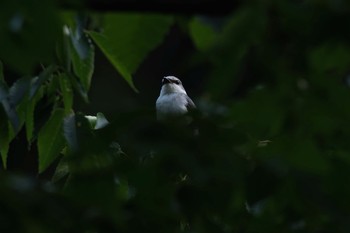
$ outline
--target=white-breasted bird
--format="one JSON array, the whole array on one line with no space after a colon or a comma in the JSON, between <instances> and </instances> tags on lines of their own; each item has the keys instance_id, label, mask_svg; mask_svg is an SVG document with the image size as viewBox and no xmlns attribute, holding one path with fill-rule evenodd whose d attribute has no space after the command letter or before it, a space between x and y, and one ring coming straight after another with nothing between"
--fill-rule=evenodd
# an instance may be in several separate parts
<instances>
[{"instance_id":1,"label":"white-breasted bird","mask_svg":"<svg viewBox=\"0 0 350 233\"><path fill-rule=\"evenodd\" d=\"M165 120L169 120L183 116L190 112L192 110L196 108L195 104L187 94L183 86L181 80L174 76L167 76L162 79L162 85L161 89L160 94L156 102L157 119L161 121Z\"/></svg>"}]
</instances>

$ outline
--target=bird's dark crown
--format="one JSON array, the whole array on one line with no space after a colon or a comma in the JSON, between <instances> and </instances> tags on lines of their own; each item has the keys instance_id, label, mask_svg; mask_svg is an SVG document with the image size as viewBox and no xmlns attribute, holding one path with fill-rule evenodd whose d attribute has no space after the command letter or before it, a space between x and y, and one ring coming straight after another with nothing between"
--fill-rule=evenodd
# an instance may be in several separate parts
<instances>
[{"instance_id":1,"label":"bird's dark crown","mask_svg":"<svg viewBox=\"0 0 350 233\"><path fill-rule=\"evenodd\" d=\"M162 80L162 85L170 83L177 84L175 85L180 85L182 84L180 80L177 78L173 76L166 76L168 77L164 77Z\"/></svg>"}]
</instances>

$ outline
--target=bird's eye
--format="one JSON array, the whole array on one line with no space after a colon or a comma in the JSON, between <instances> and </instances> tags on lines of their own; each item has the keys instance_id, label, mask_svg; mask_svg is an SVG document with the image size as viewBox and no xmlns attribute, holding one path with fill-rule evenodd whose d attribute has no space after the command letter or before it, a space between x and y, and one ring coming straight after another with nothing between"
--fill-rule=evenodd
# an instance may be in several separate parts
<instances>
[{"instance_id":1,"label":"bird's eye","mask_svg":"<svg viewBox=\"0 0 350 233\"><path fill-rule=\"evenodd\" d=\"M176 80L173 82L178 85L180 84L180 81Z\"/></svg>"}]
</instances>

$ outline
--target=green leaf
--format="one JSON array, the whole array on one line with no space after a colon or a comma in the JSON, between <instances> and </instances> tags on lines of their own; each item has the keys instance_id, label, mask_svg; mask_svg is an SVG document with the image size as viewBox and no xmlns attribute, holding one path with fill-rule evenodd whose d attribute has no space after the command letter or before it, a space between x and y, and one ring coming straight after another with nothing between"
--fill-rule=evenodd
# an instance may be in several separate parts
<instances>
[{"instance_id":1,"label":"green leaf","mask_svg":"<svg viewBox=\"0 0 350 233\"><path fill-rule=\"evenodd\" d=\"M72 85L74 89L75 90L76 90L83 100L87 103L89 102L87 91L83 86L79 79L75 76L74 75L74 74L70 75L69 74L69 78Z\"/></svg>"},{"instance_id":2,"label":"green leaf","mask_svg":"<svg viewBox=\"0 0 350 233\"><path fill-rule=\"evenodd\" d=\"M314 49L309 53L309 62L310 66L315 72L320 73L330 71L334 71L343 72L347 71L350 64L350 48L347 44L339 43L332 43L328 42L323 44L322 44Z\"/></svg>"},{"instance_id":3,"label":"green leaf","mask_svg":"<svg viewBox=\"0 0 350 233\"><path fill-rule=\"evenodd\" d=\"M108 120L105 118L104 114L99 112L96 116L85 116L85 117L88 121L90 123L91 129L97 130L102 128L109 124Z\"/></svg>"},{"instance_id":4,"label":"green leaf","mask_svg":"<svg viewBox=\"0 0 350 233\"><path fill-rule=\"evenodd\" d=\"M6 168L7 162L7 155L9 147L9 130L8 128L9 124L7 120L1 120L0 123L0 152L2 161L4 168ZM1 119L6 119L6 115L4 111L0 107L0 115Z\"/></svg>"},{"instance_id":5,"label":"green leaf","mask_svg":"<svg viewBox=\"0 0 350 233\"><path fill-rule=\"evenodd\" d=\"M173 22L173 17L159 15L125 14L107 14L105 17L105 29L103 33L101 33L90 31L88 33L113 65L136 92L136 89L132 80L132 74L136 71L138 67L145 58L147 54L160 44Z\"/></svg>"},{"instance_id":6,"label":"green leaf","mask_svg":"<svg viewBox=\"0 0 350 233\"><path fill-rule=\"evenodd\" d=\"M20 73L25 74L31 73L39 63L44 64L52 62L54 58L54 47L61 28L55 4L51 1L44 1L39 4L36 0L20 1L7 1L0 1L0 42L1 46L0 51L0 56L4 63L8 65L12 69Z\"/></svg>"},{"instance_id":7,"label":"green leaf","mask_svg":"<svg viewBox=\"0 0 350 233\"><path fill-rule=\"evenodd\" d=\"M86 91L88 91L90 87L91 79L93 74L94 68L94 58L95 54L93 45L87 36L84 31L84 22L83 22L85 18L81 17L77 17L77 21L75 31L70 33L70 36L72 44L71 55L74 73L78 76L82 84Z\"/></svg>"},{"instance_id":8,"label":"green leaf","mask_svg":"<svg viewBox=\"0 0 350 233\"><path fill-rule=\"evenodd\" d=\"M8 88L5 82L2 80L0 80L0 103L1 103L6 114L8 119L12 125L13 128L16 134L18 131L20 127L20 121L16 110L14 105L12 104L10 100L10 96ZM2 65L0 72L3 80L3 78L2 69ZM2 118L5 119L5 118L6 117Z\"/></svg>"},{"instance_id":9,"label":"green leaf","mask_svg":"<svg viewBox=\"0 0 350 233\"><path fill-rule=\"evenodd\" d=\"M52 65L48 67L43 71L36 77L32 79L31 86L29 94L29 99L32 99L38 90L44 82L50 78L52 73L55 71L56 67Z\"/></svg>"},{"instance_id":10,"label":"green leaf","mask_svg":"<svg viewBox=\"0 0 350 233\"><path fill-rule=\"evenodd\" d=\"M30 78L28 77L24 77L22 78L17 80L11 87L9 91L9 98L11 103L15 106L16 106L21 102L28 92L30 87Z\"/></svg>"},{"instance_id":11,"label":"green leaf","mask_svg":"<svg viewBox=\"0 0 350 233\"><path fill-rule=\"evenodd\" d=\"M62 127L64 115L64 109L57 109L53 111L53 112L50 118L40 131L38 135L38 141L39 163L39 173L43 172L58 156L64 146L64 142L63 131Z\"/></svg>"},{"instance_id":12,"label":"green leaf","mask_svg":"<svg viewBox=\"0 0 350 233\"><path fill-rule=\"evenodd\" d=\"M72 87L69 78L66 74L60 74L57 78L59 79L60 87L63 99L64 107L66 115L70 113L72 111L73 103L73 96Z\"/></svg>"},{"instance_id":13,"label":"green leaf","mask_svg":"<svg viewBox=\"0 0 350 233\"><path fill-rule=\"evenodd\" d=\"M26 106L25 115L25 121L26 133L27 141L30 143L32 139L34 130L34 113L35 107L37 102L42 98L43 92L39 90L36 94L32 100L28 100L28 102Z\"/></svg>"},{"instance_id":14,"label":"green leaf","mask_svg":"<svg viewBox=\"0 0 350 233\"><path fill-rule=\"evenodd\" d=\"M104 127L109 124L108 120L105 118L104 114L99 112L98 114L97 112L97 116L96 114L97 118L96 124L94 128L95 129L100 129Z\"/></svg>"},{"instance_id":15,"label":"green leaf","mask_svg":"<svg viewBox=\"0 0 350 233\"><path fill-rule=\"evenodd\" d=\"M77 137L76 126L75 114L72 114L64 118L64 126L63 124L64 132L64 136L70 150L74 152L78 150L79 146Z\"/></svg>"},{"instance_id":16,"label":"green leaf","mask_svg":"<svg viewBox=\"0 0 350 233\"><path fill-rule=\"evenodd\" d=\"M20 121L19 117L15 108L10 102L8 98L9 97L5 98L1 101L3 106L3 108L6 113L7 117L9 120L14 130L15 135L18 131L20 127Z\"/></svg>"},{"instance_id":17,"label":"green leaf","mask_svg":"<svg viewBox=\"0 0 350 233\"><path fill-rule=\"evenodd\" d=\"M205 51L211 48L216 41L218 37L218 32L215 32L213 28L210 25L206 24L198 18L194 18L190 23L189 25L190 29L190 34L194 43L199 50L201 51Z\"/></svg>"},{"instance_id":18,"label":"green leaf","mask_svg":"<svg viewBox=\"0 0 350 233\"><path fill-rule=\"evenodd\" d=\"M63 178L69 175L69 167L67 162L62 159L58 164L55 171L54 175L52 177L51 181L54 183L58 182Z\"/></svg>"}]
</instances>

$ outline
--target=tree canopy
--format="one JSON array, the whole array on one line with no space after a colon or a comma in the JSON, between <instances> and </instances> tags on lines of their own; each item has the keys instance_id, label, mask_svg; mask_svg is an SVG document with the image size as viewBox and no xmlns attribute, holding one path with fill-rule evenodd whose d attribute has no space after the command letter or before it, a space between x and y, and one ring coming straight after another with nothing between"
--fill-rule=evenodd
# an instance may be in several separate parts
<instances>
[{"instance_id":1,"label":"tree canopy","mask_svg":"<svg viewBox=\"0 0 350 233\"><path fill-rule=\"evenodd\" d=\"M125 1L18 1L2 0L0 4L0 149L1 158L0 207L0 232L85 232L250 232L349 232L350 162L350 109L346 106L350 99L350 27L350 4L344 0L304 1L281 0L237 2L232 6L215 1L153 1L149 4L130 4ZM201 133L194 137L186 128L160 124L156 121L155 102L160 90L160 80L167 75L174 75L180 78L201 113L197 123Z\"/></svg>"}]
</instances>

